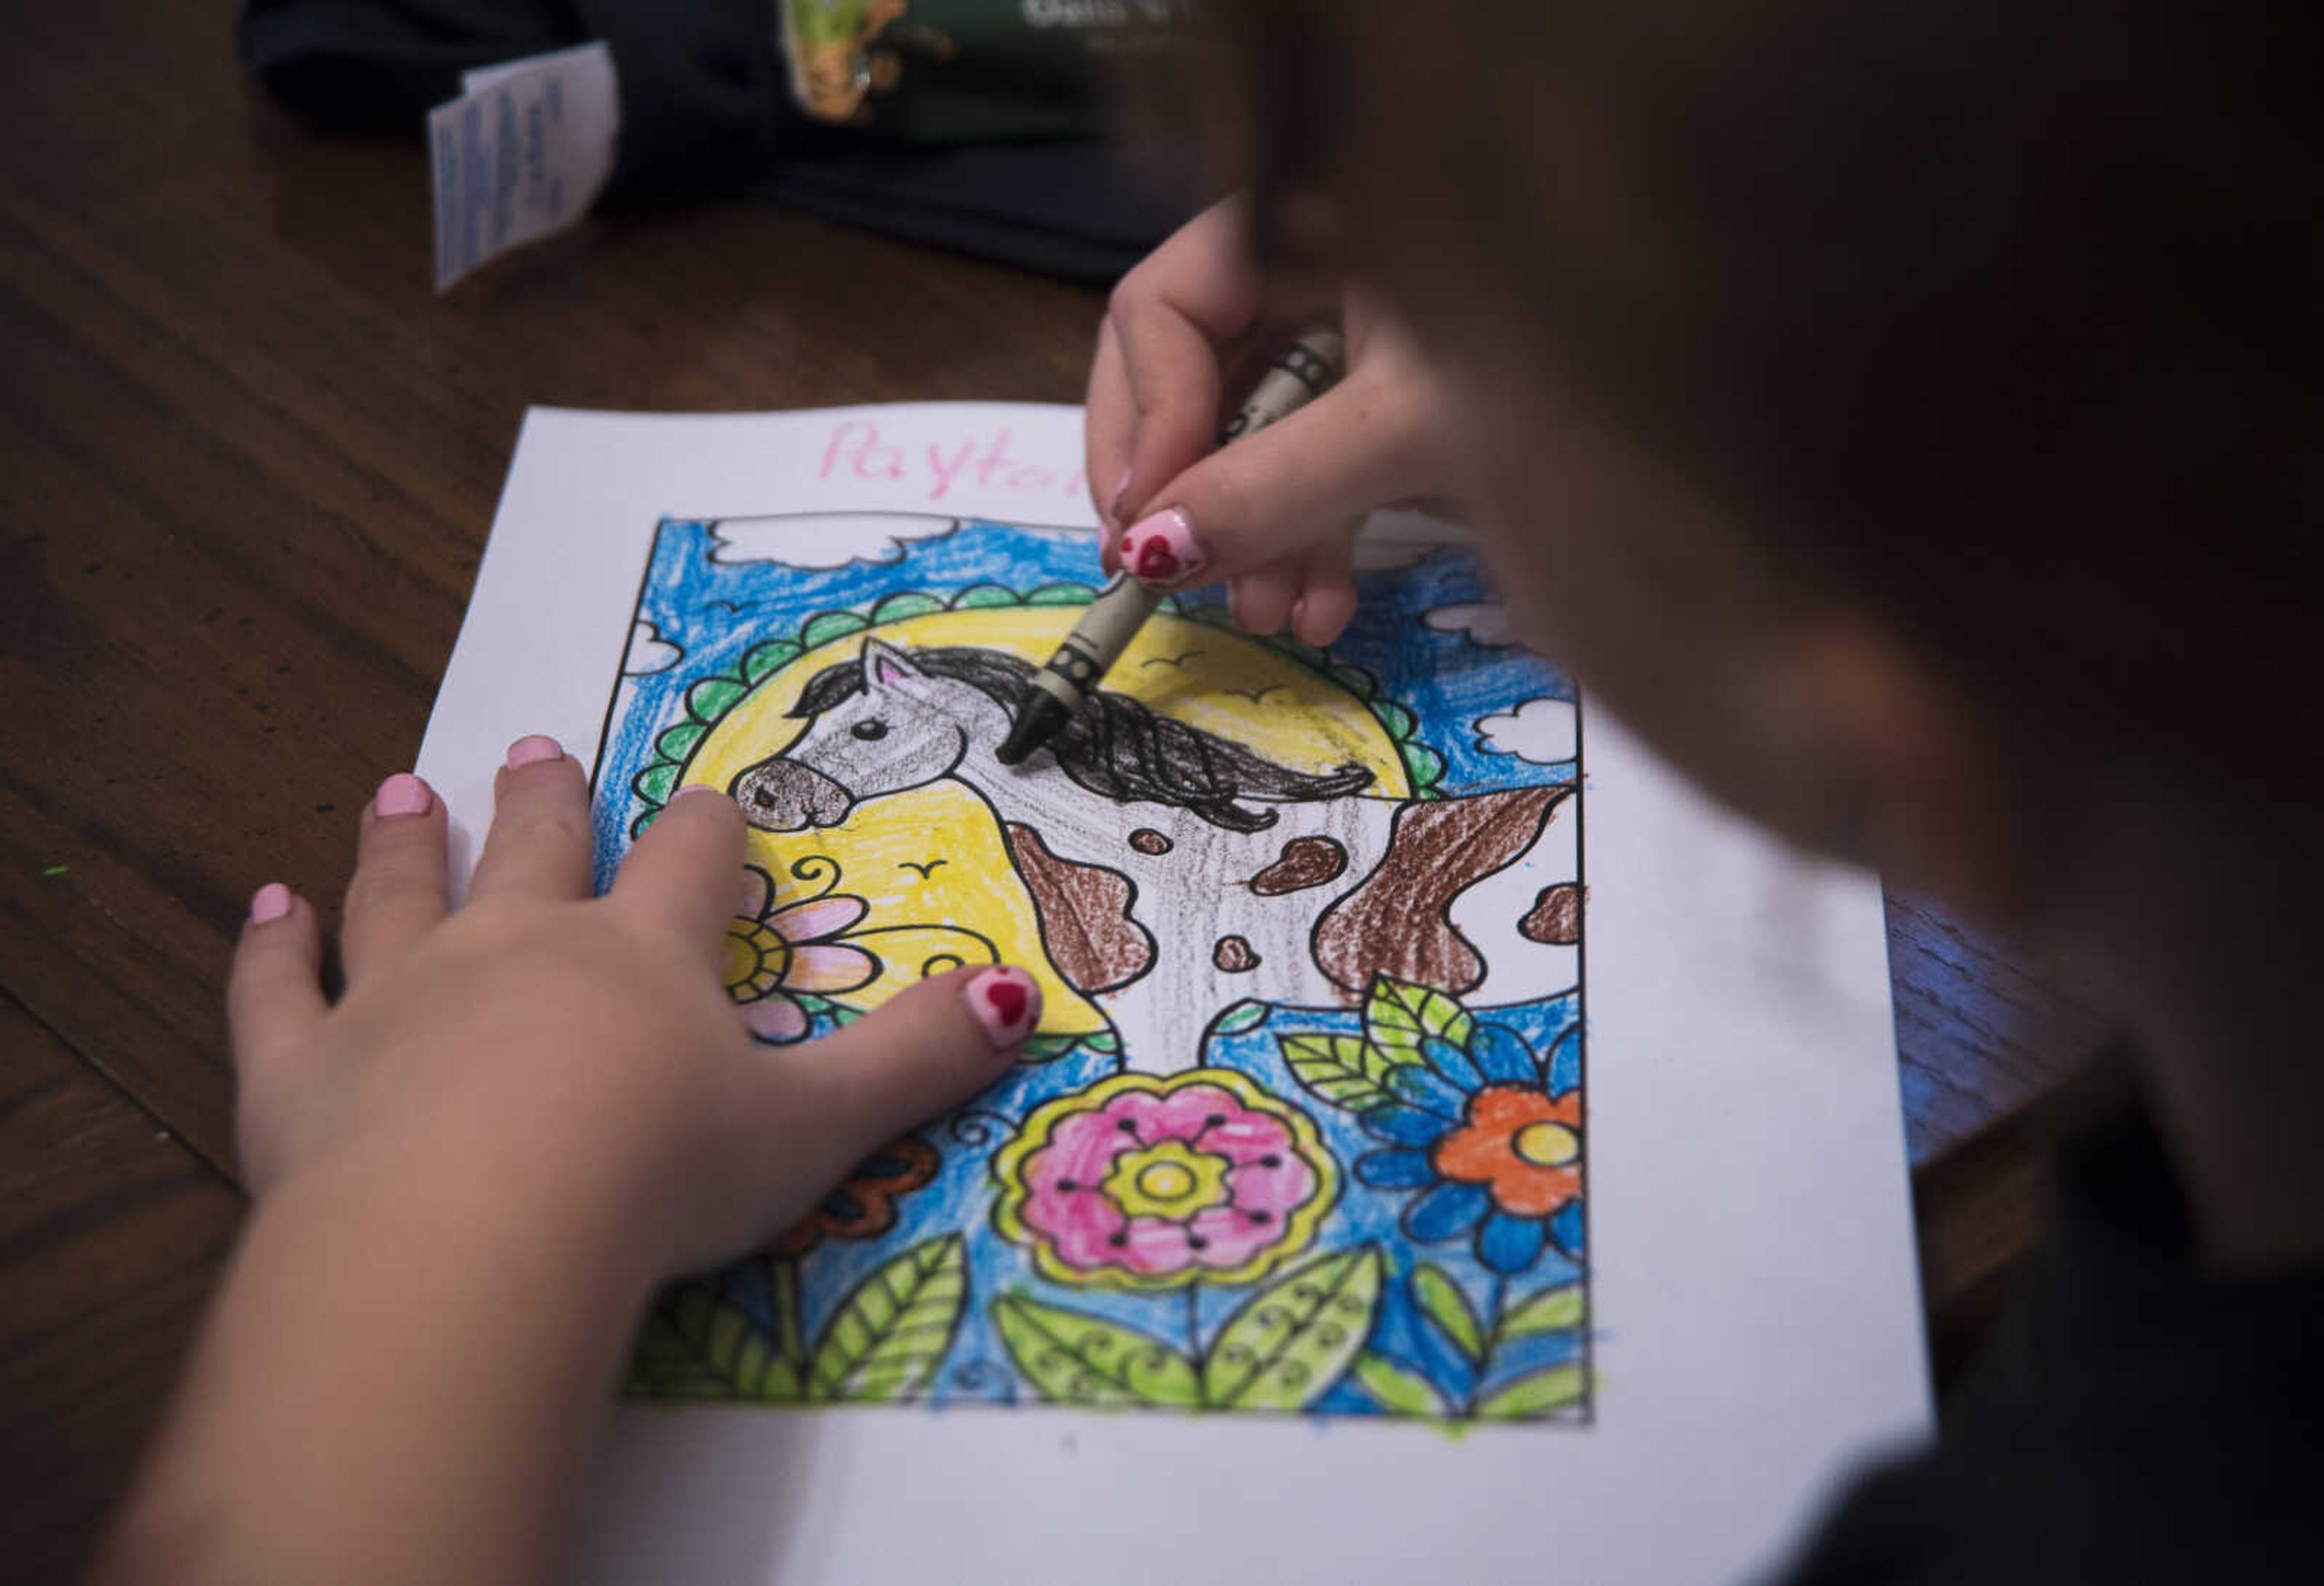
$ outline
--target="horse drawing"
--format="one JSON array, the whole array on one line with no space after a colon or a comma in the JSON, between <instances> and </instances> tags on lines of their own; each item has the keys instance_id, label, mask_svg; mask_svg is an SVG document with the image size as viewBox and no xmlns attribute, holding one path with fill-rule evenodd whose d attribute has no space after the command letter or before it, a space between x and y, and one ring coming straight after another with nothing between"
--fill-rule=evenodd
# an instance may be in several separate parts
<instances>
[{"instance_id":1,"label":"horse drawing","mask_svg":"<svg viewBox=\"0 0 2324 1586\"><path fill-rule=\"evenodd\" d=\"M991 809L1038 910L1044 945L1061 977L1102 1007L1124 1035L1128 1066L1155 1073L1194 1066L1209 1019L1234 1000L1329 1008L1355 1004L1377 973L1439 988L1474 1008L1536 1000L1576 985L1581 907L1575 835L1566 788L1525 787L1439 800L1381 796L1362 765L1302 772L1116 692L1098 690L1049 745L1011 768L994 758L1032 665L1006 652L974 647L901 648L872 639L857 658L818 671L790 714L808 724L787 748L742 770L728 788L754 825L776 833L840 825L857 804L949 779L964 786Z\"/></svg>"}]
</instances>

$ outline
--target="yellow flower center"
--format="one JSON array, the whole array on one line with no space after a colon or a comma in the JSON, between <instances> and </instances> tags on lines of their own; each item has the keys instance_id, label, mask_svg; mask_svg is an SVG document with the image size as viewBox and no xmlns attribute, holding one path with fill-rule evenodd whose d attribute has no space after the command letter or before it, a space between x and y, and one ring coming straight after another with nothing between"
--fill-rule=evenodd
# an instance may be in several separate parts
<instances>
[{"instance_id":1,"label":"yellow flower center","mask_svg":"<svg viewBox=\"0 0 2324 1586\"><path fill-rule=\"evenodd\" d=\"M722 949L722 980L731 996L736 1001L750 1001L768 995L779 986L790 963L790 946L779 935L761 924L739 917L730 927Z\"/></svg>"},{"instance_id":2,"label":"yellow flower center","mask_svg":"<svg viewBox=\"0 0 2324 1586\"><path fill-rule=\"evenodd\" d=\"M1181 1222L1229 1199L1226 1176L1232 1164L1225 1157L1194 1150L1185 1141L1167 1140L1151 1147L1122 1153L1117 1157L1101 1188L1130 1217L1149 1216Z\"/></svg>"},{"instance_id":3,"label":"yellow flower center","mask_svg":"<svg viewBox=\"0 0 2324 1586\"><path fill-rule=\"evenodd\" d=\"M1184 1196L1193 1189L1196 1181L1193 1172L1181 1165L1171 1162L1157 1162L1143 1169L1138 1176L1137 1185L1139 1193L1157 1200L1174 1200Z\"/></svg>"},{"instance_id":4,"label":"yellow flower center","mask_svg":"<svg viewBox=\"0 0 2324 1586\"><path fill-rule=\"evenodd\" d=\"M1534 1165L1546 1167L1565 1166L1581 1156L1581 1143L1578 1134L1565 1124L1544 1120L1535 1122L1519 1130L1512 1139L1512 1149L1520 1159Z\"/></svg>"}]
</instances>

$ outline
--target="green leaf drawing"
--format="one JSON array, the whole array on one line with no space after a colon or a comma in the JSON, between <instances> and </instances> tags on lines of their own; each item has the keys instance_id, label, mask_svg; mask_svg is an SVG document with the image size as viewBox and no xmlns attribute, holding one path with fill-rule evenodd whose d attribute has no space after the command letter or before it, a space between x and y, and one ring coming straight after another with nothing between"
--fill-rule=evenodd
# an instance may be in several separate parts
<instances>
[{"instance_id":1,"label":"green leaf drawing","mask_svg":"<svg viewBox=\"0 0 2324 1586\"><path fill-rule=\"evenodd\" d=\"M1069 1054L1088 1038L1069 1034L1036 1035L1019 1048L1018 1062L1031 1065L1048 1062Z\"/></svg>"},{"instance_id":2,"label":"green leaf drawing","mask_svg":"<svg viewBox=\"0 0 2324 1586\"><path fill-rule=\"evenodd\" d=\"M1401 1415L1438 1418L1448 1416L1451 1408L1428 1380L1379 1355L1367 1352L1357 1360L1353 1374L1367 1392L1385 1407Z\"/></svg>"},{"instance_id":3,"label":"green leaf drawing","mask_svg":"<svg viewBox=\"0 0 2324 1586\"><path fill-rule=\"evenodd\" d=\"M1081 1043L1095 1053L1102 1055L1118 1055L1121 1050L1121 1043L1119 1035L1110 1027L1079 1037Z\"/></svg>"},{"instance_id":4,"label":"green leaf drawing","mask_svg":"<svg viewBox=\"0 0 2324 1586\"><path fill-rule=\"evenodd\" d=\"M788 639L761 642L747 652L743 659L742 670L744 680L753 686L801 654L800 646Z\"/></svg>"},{"instance_id":5,"label":"green leaf drawing","mask_svg":"<svg viewBox=\"0 0 2324 1586\"><path fill-rule=\"evenodd\" d=\"M657 804L665 803L681 769L677 763L664 761L650 765L636 777L633 786L638 793Z\"/></svg>"},{"instance_id":6,"label":"green leaf drawing","mask_svg":"<svg viewBox=\"0 0 2324 1586\"><path fill-rule=\"evenodd\" d=\"M845 1298L824 1331L807 1367L807 1397L818 1400L887 1401L906 1397L924 1382L950 1347L967 1295L962 1236L952 1233L914 1245L866 1277Z\"/></svg>"},{"instance_id":7,"label":"green leaf drawing","mask_svg":"<svg viewBox=\"0 0 2324 1586\"><path fill-rule=\"evenodd\" d=\"M1394 1063L1422 1064L1424 1040L1439 1037L1456 1047L1466 1047L1473 1025L1471 1018L1455 1000L1434 990L1376 973L1368 991L1362 1017L1368 1039Z\"/></svg>"},{"instance_id":8,"label":"green leaf drawing","mask_svg":"<svg viewBox=\"0 0 2324 1586\"><path fill-rule=\"evenodd\" d=\"M979 584L964 588L951 599L951 607L957 610L971 610L1019 605L1021 600L1015 591L997 584Z\"/></svg>"},{"instance_id":9,"label":"green leaf drawing","mask_svg":"<svg viewBox=\"0 0 2324 1586\"><path fill-rule=\"evenodd\" d=\"M939 597L922 592L906 592L890 595L879 601L872 609L871 619L874 624L891 622L943 610L945 604Z\"/></svg>"},{"instance_id":10,"label":"green leaf drawing","mask_svg":"<svg viewBox=\"0 0 2324 1586\"><path fill-rule=\"evenodd\" d=\"M1508 1342L1580 1327L1585 1317L1585 1298L1582 1284L1566 1284L1536 1292L1516 1304L1502 1317L1495 1332L1497 1341Z\"/></svg>"},{"instance_id":11,"label":"green leaf drawing","mask_svg":"<svg viewBox=\"0 0 2324 1586\"><path fill-rule=\"evenodd\" d=\"M1265 1021L1269 1010L1266 1002L1251 1000L1244 1000L1232 1005L1214 1020L1212 1028L1213 1033L1223 1036L1231 1036L1246 1032Z\"/></svg>"},{"instance_id":12,"label":"green leaf drawing","mask_svg":"<svg viewBox=\"0 0 2324 1586\"><path fill-rule=\"evenodd\" d=\"M1413 1282L1416 1301L1426 1315L1438 1325L1472 1364L1482 1360L1486 1352L1486 1343L1480 1322L1465 1296L1449 1276L1434 1264L1422 1264L1415 1273Z\"/></svg>"},{"instance_id":13,"label":"green leaf drawing","mask_svg":"<svg viewBox=\"0 0 2324 1586\"><path fill-rule=\"evenodd\" d=\"M655 746L657 752L675 761L682 761L708 730L702 723L688 721L667 729L656 738Z\"/></svg>"},{"instance_id":14,"label":"green leaf drawing","mask_svg":"<svg viewBox=\"0 0 2324 1586\"><path fill-rule=\"evenodd\" d=\"M1085 584L1066 582L1048 585L1032 590L1024 596L1024 604L1028 606L1047 607L1088 604L1097 593L1093 587Z\"/></svg>"},{"instance_id":15,"label":"green leaf drawing","mask_svg":"<svg viewBox=\"0 0 2324 1586\"><path fill-rule=\"evenodd\" d=\"M1409 779L1416 789L1425 790L1433 788L1442 777L1444 764L1443 758L1437 752L1423 744L1409 741L1403 741L1397 745Z\"/></svg>"},{"instance_id":16,"label":"green leaf drawing","mask_svg":"<svg viewBox=\"0 0 2324 1586\"><path fill-rule=\"evenodd\" d=\"M1382 698L1371 702L1372 711L1391 737L1400 742L1409 739L1416 727L1416 720L1409 710L1393 700Z\"/></svg>"},{"instance_id":17,"label":"green leaf drawing","mask_svg":"<svg viewBox=\"0 0 2324 1586\"><path fill-rule=\"evenodd\" d=\"M810 619L801 629L798 639L803 650L814 649L832 640L861 631L870 625L867 617L847 610L822 613Z\"/></svg>"},{"instance_id":18,"label":"green leaf drawing","mask_svg":"<svg viewBox=\"0 0 2324 1586\"><path fill-rule=\"evenodd\" d=\"M1003 1342L1021 1373L1049 1401L1105 1409L1139 1406L1193 1408L1200 1403L1200 1388L1192 1362L1162 1340L1089 1314L1011 1295L993 1302L991 1314Z\"/></svg>"},{"instance_id":19,"label":"green leaf drawing","mask_svg":"<svg viewBox=\"0 0 2324 1586\"><path fill-rule=\"evenodd\" d=\"M1365 1346L1379 1299L1383 1263L1377 1247L1365 1248L1316 1258L1290 1271L1245 1302L1224 1324L1202 1365L1204 1400L1214 1408L1299 1410L1330 1390Z\"/></svg>"},{"instance_id":20,"label":"green leaf drawing","mask_svg":"<svg viewBox=\"0 0 2324 1586\"><path fill-rule=\"evenodd\" d=\"M1384 1066L1379 1056L1361 1037L1346 1036L1302 1035L1278 1037L1278 1045L1295 1078L1308 1091L1330 1104L1360 1112L1390 1100L1373 1075Z\"/></svg>"},{"instance_id":21,"label":"green leaf drawing","mask_svg":"<svg viewBox=\"0 0 2324 1586\"><path fill-rule=\"evenodd\" d=\"M1484 1398L1475 1408L1476 1418L1486 1420L1511 1420L1541 1417L1581 1400L1588 1380L1583 1367L1570 1362L1520 1378Z\"/></svg>"},{"instance_id":22,"label":"green leaf drawing","mask_svg":"<svg viewBox=\"0 0 2324 1586\"><path fill-rule=\"evenodd\" d=\"M739 679L724 676L714 676L695 683L687 690L686 702L688 712L697 722L711 723L720 719L730 707L748 691L747 686Z\"/></svg>"},{"instance_id":23,"label":"green leaf drawing","mask_svg":"<svg viewBox=\"0 0 2324 1586\"><path fill-rule=\"evenodd\" d=\"M783 1367L740 1311L722 1299L715 1283L696 1281L668 1290L649 1314L631 1362L626 1386L631 1392L663 1399L730 1399L768 1397Z\"/></svg>"}]
</instances>

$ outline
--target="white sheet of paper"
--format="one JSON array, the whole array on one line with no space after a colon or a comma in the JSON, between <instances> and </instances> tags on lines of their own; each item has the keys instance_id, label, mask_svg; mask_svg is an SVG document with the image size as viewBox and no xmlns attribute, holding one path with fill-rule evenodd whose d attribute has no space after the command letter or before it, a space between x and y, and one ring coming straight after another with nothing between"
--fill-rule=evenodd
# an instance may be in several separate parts
<instances>
[{"instance_id":1,"label":"white sheet of paper","mask_svg":"<svg viewBox=\"0 0 2324 1586\"><path fill-rule=\"evenodd\" d=\"M1594 1416L1588 1426L1469 1425L1457 1437L1424 1425L1366 1419L900 1406L618 1408L578 1544L587 1581L877 1583L881 1581L1517 1580L1706 1583L1747 1578L1776 1563L1857 1461L1925 1437L1929 1414L1879 889L1868 875L1801 860L1705 802L1600 712L1587 715L1586 982ZM687 417L535 410L529 416L418 768L447 799L462 871L489 819L492 775L512 739L548 732L591 763L626 649L643 563L659 519L838 511L930 513L1094 528L1081 480L1078 410L1023 405L918 404L781 414Z\"/></svg>"}]
</instances>

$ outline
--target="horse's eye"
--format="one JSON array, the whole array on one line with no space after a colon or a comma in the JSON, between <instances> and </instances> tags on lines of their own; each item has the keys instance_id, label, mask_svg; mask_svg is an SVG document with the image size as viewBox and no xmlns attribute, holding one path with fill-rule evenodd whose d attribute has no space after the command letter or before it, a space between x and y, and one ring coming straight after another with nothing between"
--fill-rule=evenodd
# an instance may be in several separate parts
<instances>
[{"instance_id":1,"label":"horse's eye","mask_svg":"<svg viewBox=\"0 0 2324 1586\"><path fill-rule=\"evenodd\" d=\"M873 741L884 737L889 730L884 721L872 719L855 723L851 729L853 735L860 740Z\"/></svg>"}]
</instances>

